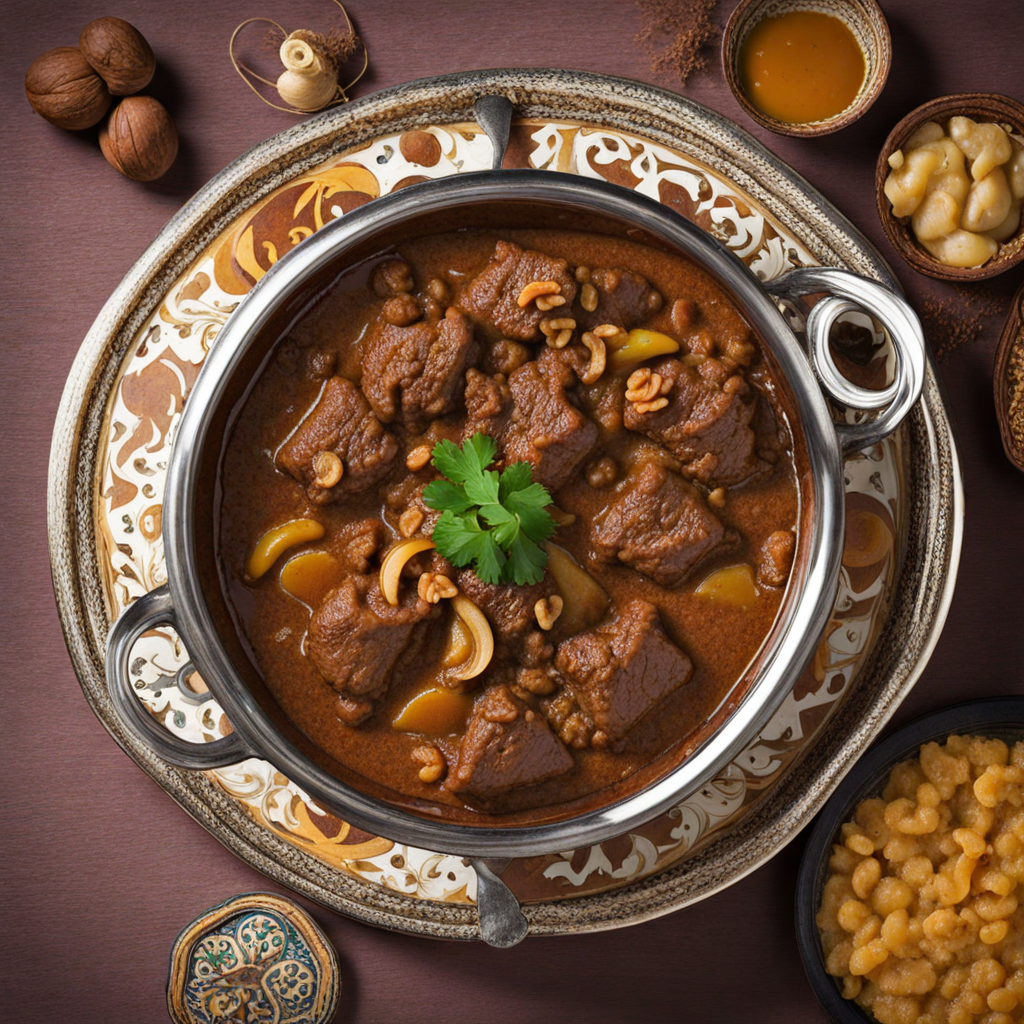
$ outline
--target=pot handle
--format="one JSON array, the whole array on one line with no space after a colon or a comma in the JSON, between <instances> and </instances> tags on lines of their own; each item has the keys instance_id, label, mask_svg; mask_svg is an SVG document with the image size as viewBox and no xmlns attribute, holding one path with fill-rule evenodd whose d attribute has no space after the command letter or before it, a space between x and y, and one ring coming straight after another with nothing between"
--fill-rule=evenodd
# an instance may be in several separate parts
<instances>
[{"instance_id":1,"label":"pot handle","mask_svg":"<svg viewBox=\"0 0 1024 1024\"><path fill-rule=\"evenodd\" d=\"M505 96L494 94L482 96L474 102L474 112L479 124L492 143L492 170L498 170L502 168L504 156L510 140L511 123L514 110L512 102Z\"/></svg>"},{"instance_id":2,"label":"pot handle","mask_svg":"<svg viewBox=\"0 0 1024 1024\"><path fill-rule=\"evenodd\" d=\"M108 636L106 656L106 674L109 695L121 726L137 740L150 748L161 758L177 768L200 770L211 769L237 763L251 755L236 732L209 743L194 743L177 736L165 729L149 712L135 695L130 681L129 660L134 643L147 631L159 625L177 626L171 595L166 585L143 595L125 610L113 625Z\"/></svg>"},{"instance_id":3,"label":"pot handle","mask_svg":"<svg viewBox=\"0 0 1024 1024\"><path fill-rule=\"evenodd\" d=\"M477 875L477 904L480 938L487 944L496 948L509 948L521 942L527 935L529 926L516 897L499 876L511 861L507 858L471 858L471 863Z\"/></svg>"},{"instance_id":4,"label":"pot handle","mask_svg":"<svg viewBox=\"0 0 1024 1024\"><path fill-rule=\"evenodd\" d=\"M844 454L870 447L894 431L919 399L923 388L926 362L926 345L920 321L911 306L904 299L878 283L848 271L835 268L807 267L795 269L764 286L771 295L793 301L810 294L826 292L828 297L820 300L812 307L807 318L806 329L812 365L824 391L844 407L862 410L878 410L874 418L858 424L836 423L835 428ZM897 358L895 380L883 390L869 390L851 383L840 371L833 358L829 344L830 328L840 316L851 311L864 311L885 325Z\"/></svg>"}]
</instances>

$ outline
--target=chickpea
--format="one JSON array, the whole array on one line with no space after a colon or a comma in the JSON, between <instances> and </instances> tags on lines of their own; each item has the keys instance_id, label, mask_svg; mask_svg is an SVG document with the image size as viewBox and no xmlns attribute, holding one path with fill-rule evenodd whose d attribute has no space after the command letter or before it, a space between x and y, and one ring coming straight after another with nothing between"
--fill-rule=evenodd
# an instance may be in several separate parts
<instances>
[{"instance_id":1,"label":"chickpea","mask_svg":"<svg viewBox=\"0 0 1024 1024\"><path fill-rule=\"evenodd\" d=\"M875 940L855 950L850 956L849 965L850 973L855 976L862 976L867 974L876 967L884 963L889 956L889 951L880 940Z\"/></svg>"},{"instance_id":2,"label":"chickpea","mask_svg":"<svg viewBox=\"0 0 1024 1024\"><path fill-rule=\"evenodd\" d=\"M853 873L852 882L854 892L862 899L868 899L880 879L882 870L881 863L873 857L868 857L856 867Z\"/></svg>"},{"instance_id":3,"label":"chickpea","mask_svg":"<svg viewBox=\"0 0 1024 1024\"><path fill-rule=\"evenodd\" d=\"M1024 199L1024 146L1011 139L1012 155L1006 166L1006 171L1011 192L1014 198L1019 201Z\"/></svg>"},{"instance_id":4,"label":"chickpea","mask_svg":"<svg viewBox=\"0 0 1024 1024\"><path fill-rule=\"evenodd\" d=\"M847 995L883 1024L1016 1024L1024 996L1024 950L1019 885L1024 887L1024 742L1010 751L1006 744L977 737L949 737L945 744L924 744L918 758L894 767L881 797L863 801L843 827L833 853L817 919L828 968Z\"/></svg>"},{"instance_id":5,"label":"chickpea","mask_svg":"<svg viewBox=\"0 0 1024 1024\"><path fill-rule=\"evenodd\" d=\"M880 936L882 940L891 951L896 952L907 943L910 933L910 920L906 909L898 909L887 915L882 924Z\"/></svg>"},{"instance_id":6,"label":"chickpea","mask_svg":"<svg viewBox=\"0 0 1024 1024\"><path fill-rule=\"evenodd\" d=\"M969 268L981 266L995 255L999 249L997 243L987 236L959 229L942 238L929 241L922 240L923 247L938 260L948 266Z\"/></svg>"},{"instance_id":7,"label":"chickpea","mask_svg":"<svg viewBox=\"0 0 1024 1024\"><path fill-rule=\"evenodd\" d=\"M977 181L986 176L993 168L1005 163L1011 158L1012 152L1009 138L1004 130L995 124L979 124L966 117L961 116L951 118L949 125L950 136L971 162L971 175Z\"/></svg>"},{"instance_id":8,"label":"chickpea","mask_svg":"<svg viewBox=\"0 0 1024 1024\"><path fill-rule=\"evenodd\" d=\"M961 215L960 204L947 190L936 190L927 194L912 215L911 223L915 236L922 241L933 240L952 233L959 227Z\"/></svg>"},{"instance_id":9,"label":"chickpea","mask_svg":"<svg viewBox=\"0 0 1024 1024\"><path fill-rule=\"evenodd\" d=\"M924 197L929 177L940 163L940 156L932 150L918 149L905 154L904 164L899 168L890 172L884 186L884 193L892 205L893 213L896 217L906 217L912 215Z\"/></svg>"},{"instance_id":10,"label":"chickpea","mask_svg":"<svg viewBox=\"0 0 1024 1024\"><path fill-rule=\"evenodd\" d=\"M872 909L878 914L885 916L896 910L903 910L913 902L914 897L913 890L903 881L894 877L887 877L880 880L872 892L871 901Z\"/></svg>"},{"instance_id":11,"label":"chickpea","mask_svg":"<svg viewBox=\"0 0 1024 1024\"><path fill-rule=\"evenodd\" d=\"M1005 220L1011 209L1012 197L1003 167L995 167L971 186L963 209L962 226L967 230L979 232L989 231L997 227Z\"/></svg>"},{"instance_id":12,"label":"chickpea","mask_svg":"<svg viewBox=\"0 0 1024 1024\"><path fill-rule=\"evenodd\" d=\"M909 152L927 144L938 141L944 137L945 133L941 125L933 121L928 121L921 124L911 135L907 140L903 148L904 152Z\"/></svg>"},{"instance_id":13,"label":"chickpea","mask_svg":"<svg viewBox=\"0 0 1024 1024\"><path fill-rule=\"evenodd\" d=\"M858 900L851 899L844 902L839 909L837 917L838 924L843 930L852 934L856 933L872 916L871 909L864 903Z\"/></svg>"}]
</instances>

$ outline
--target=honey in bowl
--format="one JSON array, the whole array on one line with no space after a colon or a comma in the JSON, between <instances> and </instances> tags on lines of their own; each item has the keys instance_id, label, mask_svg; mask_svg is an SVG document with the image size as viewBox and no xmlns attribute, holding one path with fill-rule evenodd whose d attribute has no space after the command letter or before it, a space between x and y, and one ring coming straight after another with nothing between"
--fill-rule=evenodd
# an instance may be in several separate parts
<instances>
[{"instance_id":1,"label":"honey in bowl","mask_svg":"<svg viewBox=\"0 0 1024 1024\"><path fill-rule=\"evenodd\" d=\"M800 10L765 19L752 28L741 47L739 64L742 86L749 100L766 115L784 123L797 124L826 120L843 112L853 103L864 81L866 70L865 56L852 31L841 19L820 12Z\"/></svg>"}]
</instances>

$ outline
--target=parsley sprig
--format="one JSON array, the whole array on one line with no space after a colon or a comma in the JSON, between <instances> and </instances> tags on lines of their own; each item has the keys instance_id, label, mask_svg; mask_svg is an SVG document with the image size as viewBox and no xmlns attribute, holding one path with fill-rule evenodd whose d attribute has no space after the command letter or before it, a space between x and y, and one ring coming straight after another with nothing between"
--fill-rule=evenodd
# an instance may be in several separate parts
<instances>
[{"instance_id":1,"label":"parsley sprig","mask_svg":"<svg viewBox=\"0 0 1024 1024\"><path fill-rule=\"evenodd\" d=\"M433 537L438 552L458 567L471 566L485 583L513 582L520 586L541 581L548 556L540 544L552 535L557 525L545 507L551 504L551 495L541 484L533 482L531 465L527 462L512 463L500 473L489 469L498 450L495 440L478 432L460 446L448 440L441 441L432 449L432 464L448 479L432 481L424 490L423 499L428 506L443 513L434 528Z\"/></svg>"}]
</instances>

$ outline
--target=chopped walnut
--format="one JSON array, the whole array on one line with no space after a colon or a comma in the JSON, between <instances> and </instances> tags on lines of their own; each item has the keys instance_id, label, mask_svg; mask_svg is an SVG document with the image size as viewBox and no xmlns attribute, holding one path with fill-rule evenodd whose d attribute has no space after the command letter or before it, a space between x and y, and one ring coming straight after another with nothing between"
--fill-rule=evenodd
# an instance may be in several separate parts
<instances>
[{"instance_id":1,"label":"chopped walnut","mask_svg":"<svg viewBox=\"0 0 1024 1024\"><path fill-rule=\"evenodd\" d=\"M563 599L558 595L552 595L549 597L540 599L535 603L534 611L538 624L542 630L550 630L561 614L564 606Z\"/></svg>"},{"instance_id":2,"label":"chopped walnut","mask_svg":"<svg viewBox=\"0 0 1024 1024\"><path fill-rule=\"evenodd\" d=\"M633 372L627 380L626 399L632 403L652 401L660 395L665 394L671 389L671 381L663 378L661 374L654 372L649 367L641 367ZM662 389L667 382L668 387L663 393Z\"/></svg>"},{"instance_id":3,"label":"chopped walnut","mask_svg":"<svg viewBox=\"0 0 1024 1024\"><path fill-rule=\"evenodd\" d=\"M445 773L447 766L444 756L438 748L432 745L424 745L415 748L412 752L412 761L422 766L418 773L420 781L429 784L439 781Z\"/></svg>"},{"instance_id":4,"label":"chopped walnut","mask_svg":"<svg viewBox=\"0 0 1024 1024\"><path fill-rule=\"evenodd\" d=\"M408 538L414 535L423 523L425 516L424 512L420 509L415 507L410 507L403 512L399 518L398 522L399 532L403 537Z\"/></svg>"},{"instance_id":5,"label":"chopped walnut","mask_svg":"<svg viewBox=\"0 0 1024 1024\"><path fill-rule=\"evenodd\" d=\"M534 281L524 287L517 298L517 303L520 308L524 308L532 302L536 302L539 298L547 298L556 295L560 292L560 285L554 281ZM541 308L538 302L538 308Z\"/></svg>"},{"instance_id":6,"label":"chopped walnut","mask_svg":"<svg viewBox=\"0 0 1024 1024\"><path fill-rule=\"evenodd\" d=\"M442 574L433 572L425 572L419 577L417 589L420 598L430 604L437 604L443 599L450 599L458 594L458 588L452 580Z\"/></svg>"},{"instance_id":7,"label":"chopped walnut","mask_svg":"<svg viewBox=\"0 0 1024 1024\"><path fill-rule=\"evenodd\" d=\"M591 356L589 365L584 369L580 376L581 382L587 385L591 385L597 382L604 372L606 365L606 348L604 340L596 331L585 332L582 336L582 342L590 352Z\"/></svg>"},{"instance_id":8,"label":"chopped walnut","mask_svg":"<svg viewBox=\"0 0 1024 1024\"><path fill-rule=\"evenodd\" d=\"M343 478L344 468L341 458L333 451L321 451L316 454L312 461L312 467L315 474L314 483L317 487L328 489L333 488Z\"/></svg>"},{"instance_id":9,"label":"chopped walnut","mask_svg":"<svg viewBox=\"0 0 1024 1024\"><path fill-rule=\"evenodd\" d=\"M545 336L550 347L556 349L563 349L571 339L573 330L578 326L576 320L569 317L560 318L548 318L542 319L539 326L541 331Z\"/></svg>"}]
</instances>

